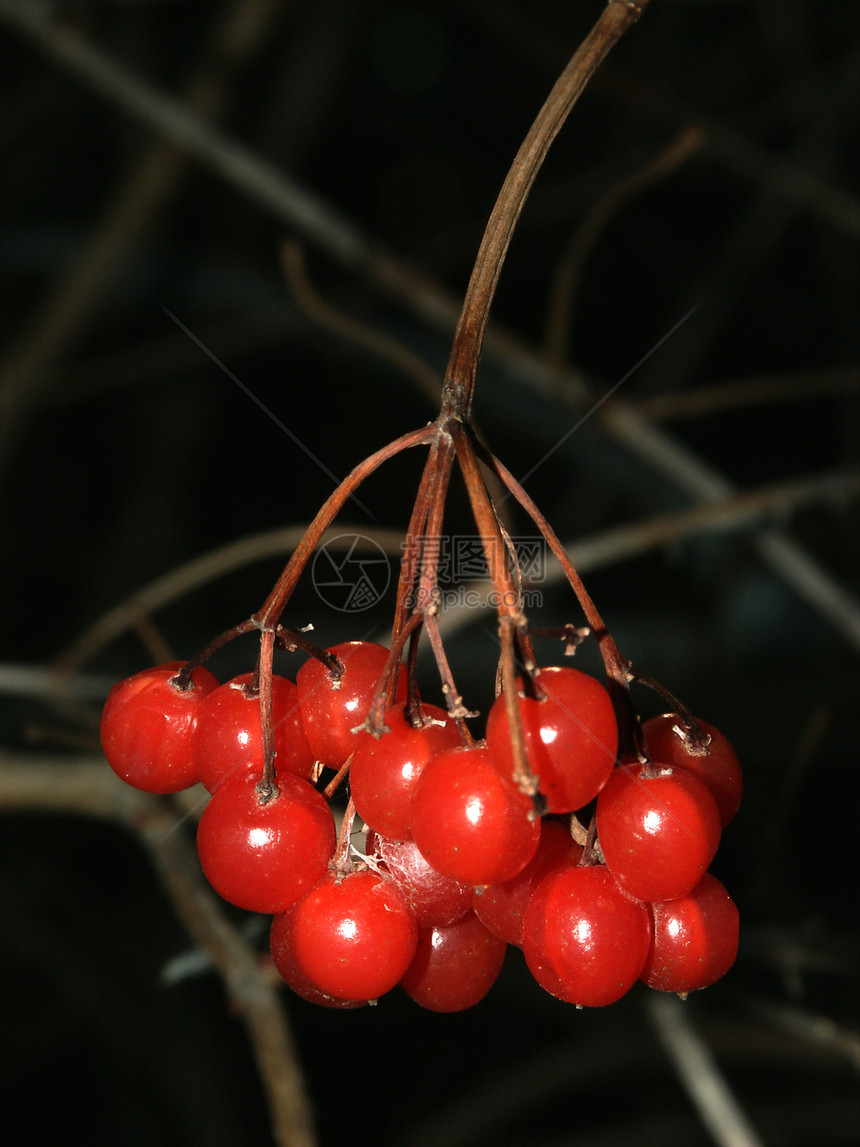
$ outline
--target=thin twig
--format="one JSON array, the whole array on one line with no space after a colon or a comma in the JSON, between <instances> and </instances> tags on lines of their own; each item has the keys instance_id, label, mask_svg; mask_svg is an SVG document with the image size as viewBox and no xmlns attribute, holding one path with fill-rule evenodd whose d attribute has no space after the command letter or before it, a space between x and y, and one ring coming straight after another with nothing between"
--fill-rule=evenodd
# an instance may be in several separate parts
<instances>
[{"instance_id":1,"label":"thin twig","mask_svg":"<svg viewBox=\"0 0 860 1147\"><path fill-rule=\"evenodd\" d=\"M0 663L0 696L40 698L50 702L67 701L102 701L114 681L113 676L75 673L62 676L53 669L37 666L8 663Z\"/></svg>"},{"instance_id":2,"label":"thin twig","mask_svg":"<svg viewBox=\"0 0 860 1147\"><path fill-rule=\"evenodd\" d=\"M633 406L636 411L652 420L673 420L695 418L751 406L816 399L860 392L860 363L846 367L828 368L794 374L739 379L704 387L657 395L634 402Z\"/></svg>"},{"instance_id":3,"label":"thin twig","mask_svg":"<svg viewBox=\"0 0 860 1147\"><path fill-rule=\"evenodd\" d=\"M138 619L194 592L206 585L234 571L245 568L253 563L292 552L306 533L307 523L251 535L209 552L181 566L150 583L103 615L55 659L54 670L58 676L74 673L114 639L133 627ZM346 523L330 528L321 535L320 543L335 549L348 549L354 545L361 551L366 538L368 550L378 546L393 555L401 553L402 532Z\"/></svg>"},{"instance_id":4,"label":"thin twig","mask_svg":"<svg viewBox=\"0 0 860 1147\"><path fill-rule=\"evenodd\" d=\"M727 499L736 492L731 482L688 449L625 403L613 402L602 409L597 417L617 441L622 442L693 497L706 503ZM800 545L785 535L775 530L755 537L752 543L760 558L808 603L830 622L835 632L856 649L860 651L860 604Z\"/></svg>"},{"instance_id":5,"label":"thin twig","mask_svg":"<svg viewBox=\"0 0 860 1147\"><path fill-rule=\"evenodd\" d=\"M574 316L585 264L607 226L629 200L668 176L700 149L704 141L704 133L697 127L687 127L658 155L643 166L627 174L601 194L576 231L558 262L549 294L550 299L545 324L543 354L551 368L561 373L571 356L570 345L571 320Z\"/></svg>"},{"instance_id":6,"label":"thin twig","mask_svg":"<svg viewBox=\"0 0 860 1147\"><path fill-rule=\"evenodd\" d=\"M184 149L176 150L161 138L145 149L110 200L104 214L72 264L50 288L4 366L4 384L0 398L0 473L11 462L10 451L44 392L53 381L49 368L76 344L104 294L114 280L128 252L177 185L188 161ZM185 104L203 114L214 115L225 101L227 79L261 45L283 0L260 0L252 6L239 1L215 25L205 62L185 85ZM39 29L60 28L47 20L43 9L36 5L2 3L0 15L31 35L38 35ZM67 26L59 35L67 45L83 44Z\"/></svg>"},{"instance_id":7,"label":"thin twig","mask_svg":"<svg viewBox=\"0 0 860 1147\"><path fill-rule=\"evenodd\" d=\"M699 109L669 89L633 73L623 64L613 61L597 77L592 91L597 97L623 107L625 114L678 131L690 123L701 124L705 132L705 151L732 172L854 238L860 237L860 200L814 172L806 170L768 150L736 126L705 118ZM515 7L509 0L461 0L460 5L487 34L501 41L520 58L526 56L551 74L556 74L564 58L557 40L537 30L524 9Z\"/></svg>"},{"instance_id":8,"label":"thin twig","mask_svg":"<svg viewBox=\"0 0 860 1147\"><path fill-rule=\"evenodd\" d=\"M201 556L154 581L106 613L58 657L52 670L32 667L0 666L0 691L30 696L67 694L80 699L104 697L109 679L76 676L79 668L119 635L131 629L139 618L179 600L220 577L256 562L294 550L307 526L299 525L249 536ZM848 501L860 492L860 477L852 471L754 489L673 514L660 515L567 543L565 548L576 567L583 573L704 533L753 526L772 516L779 518L812 504ZM402 554L402 532L344 523L323 533L320 544L345 549L355 544L357 536L395 556ZM474 614L469 611L444 611L438 625L444 635L461 628ZM552 585L562 579L561 570L549 569L541 585ZM467 588L481 595L487 588L482 580Z\"/></svg>"},{"instance_id":9,"label":"thin twig","mask_svg":"<svg viewBox=\"0 0 860 1147\"><path fill-rule=\"evenodd\" d=\"M860 473L850 471L758 488L687 510L655 516L604 531L590 537L568 541L564 548L574 566L582 573L587 573L665 546L679 544L707 533L737 530L766 524L770 517L778 520L805 507L829 503L838 504L860 496ZM440 630L446 637L478 617L466 610L447 610L440 617ZM470 602L489 601L490 583L482 580L469 584L464 595ZM564 581L564 572L553 565L543 573L539 582L529 583L530 589L549 587Z\"/></svg>"},{"instance_id":10,"label":"thin twig","mask_svg":"<svg viewBox=\"0 0 860 1147\"><path fill-rule=\"evenodd\" d=\"M430 401L434 410L438 408L441 389L441 376L402 342L334 308L320 296L308 278L302 247L296 240L282 244L281 257L287 281L299 307L310 319L335 335L367 350L389 364L408 378Z\"/></svg>"},{"instance_id":11,"label":"thin twig","mask_svg":"<svg viewBox=\"0 0 860 1147\"><path fill-rule=\"evenodd\" d=\"M745 1115L709 1049L691 1022L688 1007L672 995L653 993L647 999L647 1011L657 1034L674 1066L679 1079L705 1125L720 1147L764 1147L764 1143Z\"/></svg>"},{"instance_id":12,"label":"thin twig","mask_svg":"<svg viewBox=\"0 0 860 1147\"><path fill-rule=\"evenodd\" d=\"M251 199L349 267L360 267L367 278L435 327L450 331L459 309L455 300L415 268L393 257L346 219L303 188L185 109L185 105L162 94L36 7L0 0L0 18L34 41L46 53L175 146L198 158ZM599 420L608 434L638 457L646 459L682 489L703 502L731 495L731 484L671 436L655 427L642 415L616 399ZM820 565L792 540L775 535L755 543L761 559L833 625L836 632L856 648L860 648L860 615L844 591ZM545 395L554 392L559 381L532 351L512 335L498 330L487 332L486 349L497 353L516 376ZM783 191L783 165L755 149L749 142L706 124L710 143L733 141L763 183L779 194ZM851 234L860 233L860 203L843 195L844 204L820 214ZM582 373L570 370L562 379L565 401L578 409L586 393ZM796 178L789 189L792 201L812 209L825 203L827 186L796 198L799 182ZM676 107L670 115L677 122L679 113ZM806 176L788 165L793 175Z\"/></svg>"},{"instance_id":13,"label":"thin twig","mask_svg":"<svg viewBox=\"0 0 860 1147\"><path fill-rule=\"evenodd\" d=\"M836 1052L851 1064L855 1071L860 1072L860 1032L841 1025L829 1018L802 1007L781 1001L772 1003L759 995L744 997L744 1003L749 1009L771 1025L791 1035Z\"/></svg>"},{"instance_id":14,"label":"thin twig","mask_svg":"<svg viewBox=\"0 0 860 1147\"><path fill-rule=\"evenodd\" d=\"M228 921L218 900L204 882L195 852L182 832L176 832L177 814L171 803L123 785L100 759L55 759L5 753L0 766L0 810L81 815L119 822L138 838L149 854L172 905L196 943L208 952L248 1029L271 1110L275 1139L280 1147L314 1147L315 1139L302 1074L285 1011L277 992L262 970L256 953Z\"/></svg>"}]
</instances>

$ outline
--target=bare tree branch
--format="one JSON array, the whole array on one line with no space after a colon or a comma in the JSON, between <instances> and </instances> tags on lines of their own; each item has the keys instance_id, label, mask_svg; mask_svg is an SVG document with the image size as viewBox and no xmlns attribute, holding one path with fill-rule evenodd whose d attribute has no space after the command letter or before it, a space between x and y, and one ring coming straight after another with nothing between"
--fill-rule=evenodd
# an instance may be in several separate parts
<instances>
[{"instance_id":1,"label":"bare tree branch","mask_svg":"<svg viewBox=\"0 0 860 1147\"><path fill-rule=\"evenodd\" d=\"M683 1086L705 1125L720 1147L764 1147L764 1143L750 1123L707 1046L692 1024L688 1009L676 997L655 992L647 999L648 1014Z\"/></svg>"},{"instance_id":2,"label":"bare tree branch","mask_svg":"<svg viewBox=\"0 0 860 1147\"><path fill-rule=\"evenodd\" d=\"M195 852L184 833L177 831L178 813L173 803L130 788L113 775L102 759L55 759L5 753L0 761L0 810L78 815L109 820L124 825L144 845L177 914L197 944L208 951L248 1029L271 1110L275 1139L279 1147L314 1147L316 1142L302 1074L282 1000L261 968L257 954L227 920L218 900L205 883Z\"/></svg>"},{"instance_id":3,"label":"bare tree branch","mask_svg":"<svg viewBox=\"0 0 860 1147\"><path fill-rule=\"evenodd\" d=\"M10 461L10 451L51 381L50 367L76 343L134 243L176 187L187 165L187 154L161 139L155 140L142 154L111 198L100 221L67 271L50 287L16 347L10 353L3 369L4 384L0 396L0 476ZM214 29L207 61L190 79L185 90L186 105L204 114L214 114L223 103L228 75L261 45L283 0L260 0L255 5L236 3ZM37 6L3 3L0 15L32 33L50 24ZM70 49L78 40L68 28L60 38Z\"/></svg>"},{"instance_id":4,"label":"bare tree branch","mask_svg":"<svg viewBox=\"0 0 860 1147\"><path fill-rule=\"evenodd\" d=\"M346 265L358 269L377 286L409 306L428 323L452 330L460 306L416 269L395 258L307 190L212 127L181 102L164 95L36 7L0 0L0 20L5 20L114 103L142 121L176 147L201 160L262 207L284 221ZM655 427L640 413L617 400L602 411L600 423L610 435L698 500L709 501L733 494L731 483L665 432ZM853 601L820 564L790 538L774 533L755 542L760 558L826 619L854 648L860 648L860 616ZM490 330L486 350L496 352L520 378L543 393L554 393L559 377L515 337ZM589 392L581 374L573 371L564 376L565 401L577 410ZM852 209L857 218L851 233L860 232L860 205L852 200Z\"/></svg>"}]
</instances>

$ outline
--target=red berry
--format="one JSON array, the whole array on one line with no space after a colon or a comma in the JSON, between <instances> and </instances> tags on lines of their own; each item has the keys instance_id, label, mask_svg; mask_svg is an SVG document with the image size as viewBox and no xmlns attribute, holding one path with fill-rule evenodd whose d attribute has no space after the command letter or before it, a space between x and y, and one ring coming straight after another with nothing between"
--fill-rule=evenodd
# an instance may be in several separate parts
<instances>
[{"instance_id":1,"label":"red berry","mask_svg":"<svg viewBox=\"0 0 860 1147\"><path fill-rule=\"evenodd\" d=\"M411 800L414 787L423 768L431 757L442 750L459 746L461 739L455 723L444 710L432 705L421 706L427 723L417 728L410 724L405 715L405 706L399 705L386 711L385 720L388 730L378 740L365 732L359 733L355 740L355 751L350 768L350 791L359 815L369 827L388 837L398 840L411 840Z\"/></svg>"},{"instance_id":2,"label":"red berry","mask_svg":"<svg viewBox=\"0 0 860 1147\"><path fill-rule=\"evenodd\" d=\"M443 1013L462 1011L477 1004L488 992L499 975L505 957L506 943L485 928L473 913L469 913L456 922L446 926L419 930L416 953L400 984L412 999L426 1009Z\"/></svg>"},{"instance_id":3,"label":"red berry","mask_svg":"<svg viewBox=\"0 0 860 1147\"><path fill-rule=\"evenodd\" d=\"M308 1002L334 1009L352 1009L367 1005L370 1001L338 999L323 992L314 986L300 971L295 963L288 941L288 922L287 913L274 916L270 934L270 951L274 965L284 981L297 995Z\"/></svg>"},{"instance_id":4,"label":"red berry","mask_svg":"<svg viewBox=\"0 0 860 1147\"><path fill-rule=\"evenodd\" d=\"M204 811L198 827L197 846L203 872L216 891L230 903L250 911L269 914L282 913L324 874L335 849L336 833L332 812L324 798L311 784L288 772L277 776L278 795L263 802L254 775L244 770L220 785Z\"/></svg>"},{"instance_id":5,"label":"red berry","mask_svg":"<svg viewBox=\"0 0 860 1147\"><path fill-rule=\"evenodd\" d=\"M537 887L529 903L524 920L523 951L530 971L545 990L564 1001L582 1006L602 1006L612 1003L625 994L640 975L648 951L650 928L647 907L623 893L604 866L577 866L563 868L548 875Z\"/></svg>"},{"instance_id":6,"label":"red berry","mask_svg":"<svg viewBox=\"0 0 860 1147\"><path fill-rule=\"evenodd\" d=\"M698 725L710 740L705 746L698 748L680 717L675 714L664 714L644 721L642 728L646 748L651 758L669 766L683 768L697 776L708 787L715 799L720 812L723 828L731 821L738 810L741 801L743 786L742 772L737 756L727 738L711 725L697 718Z\"/></svg>"},{"instance_id":7,"label":"red berry","mask_svg":"<svg viewBox=\"0 0 860 1147\"><path fill-rule=\"evenodd\" d=\"M545 696L539 700L519 694L517 698L527 758L551 813L566 813L581 808L596 796L608 778L615 763L618 744L618 730L612 702L605 687L592 676L570 667L550 667L541 670L535 682ZM511 772L514 764L505 698L502 693L495 701L488 716L486 737L488 747L498 764ZM518 689L522 691L523 681L518 680Z\"/></svg>"},{"instance_id":8,"label":"red berry","mask_svg":"<svg viewBox=\"0 0 860 1147\"><path fill-rule=\"evenodd\" d=\"M297 679L301 715L308 742L315 759L332 768L339 769L358 746L353 730L361 726L366 717L380 677L385 667L389 651L382 646L371 642L354 641L333 646L328 651L343 665L343 673L336 681L321 661L312 657L298 670ZM389 699L391 704L406 701L406 677L401 671L395 697Z\"/></svg>"},{"instance_id":9,"label":"red berry","mask_svg":"<svg viewBox=\"0 0 860 1147\"><path fill-rule=\"evenodd\" d=\"M207 696L201 706L194 741L194 754L200 779L211 793L228 777L238 770L250 771L258 782L261 777L264 765L259 696L251 690L255 679L254 674L244 674L222 685ZM279 774L291 772L307 780L310 776L314 760L305 735L298 704L298 690L292 682L276 674L272 679L275 762Z\"/></svg>"},{"instance_id":10,"label":"red berry","mask_svg":"<svg viewBox=\"0 0 860 1147\"><path fill-rule=\"evenodd\" d=\"M597 832L606 863L614 876L630 895L646 901L668 900L687 895L705 874L716 852L720 837L720 817L716 804L707 787L696 777L682 769L671 769L655 766L659 770L656 776L642 775L644 765L624 765L616 768L597 800Z\"/></svg>"},{"instance_id":11,"label":"red berry","mask_svg":"<svg viewBox=\"0 0 860 1147\"><path fill-rule=\"evenodd\" d=\"M175 661L142 671L114 685L110 691L102 714L100 731L102 747L112 769L131 786L145 791L164 794L179 791L197 783L198 777L192 751L192 738L203 698L218 686L217 679L204 667L196 668L188 688L180 688L176 681L177 674L188 663Z\"/></svg>"},{"instance_id":12,"label":"red berry","mask_svg":"<svg viewBox=\"0 0 860 1147\"><path fill-rule=\"evenodd\" d=\"M397 884L414 914L419 927L445 926L459 919L470 910L473 888L436 871L422 855L414 841L396 841L371 831L367 837L366 850L368 858Z\"/></svg>"},{"instance_id":13,"label":"red berry","mask_svg":"<svg viewBox=\"0 0 860 1147\"><path fill-rule=\"evenodd\" d=\"M736 906L720 881L708 872L689 894L677 899L650 905L653 927L652 941L640 978L650 987L666 991L684 993L708 986L723 976L735 962L738 947L739 918Z\"/></svg>"},{"instance_id":14,"label":"red berry","mask_svg":"<svg viewBox=\"0 0 860 1147\"><path fill-rule=\"evenodd\" d=\"M284 924L284 935L298 970L317 989L338 999L373 1000L391 990L403 976L414 956L417 940L417 928L414 917L399 889L387 878L365 869L356 869L344 875L330 871L288 911Z\"/></svg>"},{"instance_id":15,"label":"red berry","mask_svg":"<svg viewBox=\"0 0 860 1147\"><path fill-rule=\"evenodd\" d=\"M477 916L488 929L508 943L522 947L524 913L535 887L549 872L567 865L577 865L582 854L582 847L572 840L567 824L546 818L542 823L538 849L531 861L516 876L504 883L476 889L473 895L472 905Z\"/></svg>"},{"instance_id":16,"label":"red berry","mask_svg":"<svg viewBox=\"0 0 860 1147\"><path fill-rule=\"evenodd\" d=\"M448 750L436 756L427 763L415 787L412 805L412 825L415 842L429 863L440 872L466 884L499 884L511 878L524 868L537 850L540 834L540 821L533 816L531 801L523 795L509 778L495 768L486 747Z\"/></svg>"}]
</instances>

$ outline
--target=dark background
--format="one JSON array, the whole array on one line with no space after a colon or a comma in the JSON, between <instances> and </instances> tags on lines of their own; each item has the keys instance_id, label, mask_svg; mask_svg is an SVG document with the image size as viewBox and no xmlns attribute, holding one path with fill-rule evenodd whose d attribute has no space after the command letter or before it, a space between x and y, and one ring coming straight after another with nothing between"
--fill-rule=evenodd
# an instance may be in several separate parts
<instances>
[{"instance_id":1,"label":"dark background","mask_svg":"<svg viewBox=\"0 0 860 1147\"><path fill-rule=\"evenodd\" d=\"M0 7L4 432L0 468L4 576L2 738L18 753L95 749L100 685L154 660L137 636L118 639L82 668L95 677L86 705L60 711L39 698L16 667L47 666L104 612L148 582L208 550L262 530L305 522L349 468L391 438L433 418L433 404L396 366L310 319L285 283L278 250L297 231L195 159L177 164L172 179L147 204L142 172L165 172L169 156L143 167L153 134L22 32ZM608 221L585 265L569 327L571 364L591 388L584 405L488 350L479 376L477 418L496 451L525 483L565 541L692 505L688 495L591 418L556 450L559 439L693 307L697 310L617 392L629 404L739 379L748 398L760 379L775 380L776 401L741 401L701 417L668 421L664 430L743 490L858 465L858 131L860 9L848 0L655 0L575 110L542 171L512 246L493 316L537 352L559 256L592 210L691 124L705 129L705 145L681 167L628 199ZM587 585L626 655L731 737L744 765L748 794L714 865L742 909L742 944L736 970L686 1005L767 1145L849 1145L857 1135L857 631L818 612L759 558L760 531L782 528L848 593L858 591L857 503L849 498L821 502L731 531L690 538L587 573ZM255 47L212 48L231 6L182 0L79 2L50 10L134 75L182 99L201 69L220 86L222 130L458 299L462 296L487 214L518 145L563 63L598 14L601 3L282 0ZM2 1107L16 1144L82 1136L90 1144L267 1142L268 1120L244 1032L212 973L161 986L160 970L189 945L135 840L116 827L31 812L2 819ZM609 1009L578 1013L540 993L513 954L491 996L469 1014L435 1017L394 994L375 1009L339 1014L289 1001L324 1145L356 1133L378 1143L694 1145L710 1143L655 1036L643 987ZM443 371L452 332L370 282L364 269L306 241L308 274L327 302ZM273 558L188 593L153 618L170 649L184 658L259 606L281 565ZM485 614L450 640L449 655L468 705L487 710L496 653L492 622ZM320 643L385 634L389 606L358 615L325 610L307 581L290 606L288 624L314 623ZM359 493L378 525L405 528L421 459L400 458ZM547 590L536 624L582 623L569 594ZM163 311L174 314L291 433L286 435ZM237 643L213 664L223 678L252 667L253 645ZM460 487L453 486L449 527L470 528ZM133 191L142 198L111 231L108 223ZM801 373L812 379L802 398L780 381ZM371 520L353 504L343 519L358 528ZM645 714L662 708L644 689L635 695ZM92 270L94 236L110 256Z\"/></svg>"}]
</instances>

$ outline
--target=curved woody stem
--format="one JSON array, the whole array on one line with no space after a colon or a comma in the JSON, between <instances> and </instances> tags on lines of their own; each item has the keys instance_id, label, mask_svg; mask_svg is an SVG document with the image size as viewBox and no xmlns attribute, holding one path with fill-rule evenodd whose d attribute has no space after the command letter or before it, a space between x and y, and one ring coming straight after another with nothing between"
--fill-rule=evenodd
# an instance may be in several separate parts
<instances>
[{"instance_id":1,"label":"curved woody stem","mask_svg":"<svg viewBox=\"0 0 860 1147\"><path fill-rule=\"evenodd\" d=\"M432 443L435 433L434 423L400 437L359 463L328 498L316 515L263 605L252 620L263 630L277 623L297 582L323 534L347 500L367 477L392 457L408 448Z\"/></svg>"},{"instance_id":2,"label":"curved woody stem","mask_svg":"<svg viewBox=\"0 0 860 1147\"><path fill-rule=\"evenodd\" d=\"M443 391L442 418L470 422L477 368L492 301L512 235L530 189L551 145L584 88L607 54L647 6L648 0L608 0L607 6L556 82L515 157L487 224L462 307L447 368Z\"/></svg>"},{"instance_id":3,"label":"curved woody stem","mask_svg":"<svg viewBox=\"0 0 860 1147\"><path fill-rule=\"evenodd\" d=\"M629 664L622 658L560 543L533 503L506 470L473 439L471 418L478 364L491 306L509 244L529 191L551 145L584 88L609 51L643 11L649 0L608 0L605 9L553 87L513 161L485 229L457 324L443 386L440 414L433 424L400 437L359 464L328 498L312 522L259 611L245 625L261 630L260 693L267 762L260 792L264 800L275 795L272 730L271 726L271 672L276 633L284 640L285 633L278 624L289 597L327 527L359 485L385 461L413 445L431 446L418 488L402 558L392 636L393 654L382 677L371 709L373 730L378 730L386 699L392 692L407 639L425 627L449 696L449 707L467 742L470 736L462 721L466 714L456 694L435 619L438 602L438 549L434 540L441 536L445 500L455 457L462 472L496 593L502 652L500 669L513 745L515 778L523 791L533 795L537 788L525 754L516 688L517 652L521 657L531 687L534 661L526 620L522 612L520 586L514 579L516 559L480 472L479 457L488 462L535 521L563 567L598 639L611 685L628 700ZM417 589L417 599L410 609L411 593Z\"/></svg>"}]
</instances>

